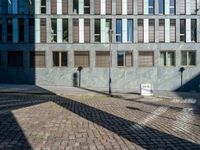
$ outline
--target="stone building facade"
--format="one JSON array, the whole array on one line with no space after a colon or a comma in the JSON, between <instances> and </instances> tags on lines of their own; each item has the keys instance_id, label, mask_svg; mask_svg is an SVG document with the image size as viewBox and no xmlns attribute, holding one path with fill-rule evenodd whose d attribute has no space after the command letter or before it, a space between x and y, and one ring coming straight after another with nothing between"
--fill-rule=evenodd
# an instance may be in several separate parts
<instances>
[{"instance_id":1,"label":"stone building facade","mask_svg":"<svg viewBox=\"0 0 200 150\"><path fill-rule=\"evenodd\" d=\"M149 83L153 84L155 90L175 90L200 91L200 9L200 0L0 0L0 82L5 83L33 84L40 85L53 85L74 86L78 66L83 66L81 81L82 86L88 88L107 88L109 76L109 64L111 64L112 88L118 90L126 90L131 91L140 89L140 84L145 83ZM180 71L183 66L184 72ZM114 32L110 34L110 29Z\"/></svg>"}]
</instances>

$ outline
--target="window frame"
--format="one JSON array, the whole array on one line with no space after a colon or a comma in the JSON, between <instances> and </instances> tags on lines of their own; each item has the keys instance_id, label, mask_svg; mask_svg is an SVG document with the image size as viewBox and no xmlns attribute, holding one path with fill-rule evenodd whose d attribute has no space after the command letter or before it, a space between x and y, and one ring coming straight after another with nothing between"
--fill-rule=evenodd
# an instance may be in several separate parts
<instances>
[{"instance_id":1,"label":"window frame","mask_svg":"<svg viewBox=\"0 0 200 150\"><path fill-rule=\"evenodd\" d=\"M160 52L160 66L165 67L176 67L176 52L173 50L163 50L161 51ZM174 58L173 59L174 65L170 65L169 60L169 56L168 58L169 54L170 53L174 53ZM161 63L161 53L165 53L165 57L166 63L165 61L166 65L162 64Z\"/></svg>"},{"instance_id":2,"label":"window frame","mask_svg":"<svg viewBox=\"0 0 200 150\"><path fill-rule=\"evenodd\" d=\"M52 63L52 67L57 68L67 68L69 64L68 63L69 60L68 51L52 51ZM62 65L62 53L66 53L67 55L67 65ZM54 53L58 53L58 66L54 65L54 54L53 56Z\"/></svg>"},{"instance_id":3,"label":"window frame","mask_svg":"<svg viewBox=\"0 0 200 150\"><path fill-rule=\"evenodd\" d=\"M197 51L195 50L182 50L180 53L180 65L184 67L193 67L197 66ZM190 53L194 53L195 55L195 65L190 65L189 62L189 55ZM186 65L183 65L182 62L183 58L182 57L182 52L186 52L186 56L187 54L186 59Z\"/></svg>"}]
</instances>

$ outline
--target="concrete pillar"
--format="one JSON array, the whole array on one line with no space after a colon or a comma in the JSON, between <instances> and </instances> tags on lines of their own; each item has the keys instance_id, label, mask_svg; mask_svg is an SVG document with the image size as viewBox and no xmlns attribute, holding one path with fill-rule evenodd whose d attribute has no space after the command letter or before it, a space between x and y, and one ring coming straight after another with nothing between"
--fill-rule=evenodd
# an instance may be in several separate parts
<instances>
[{"instance_id":1,"label":"concrete pillar","mask_svg":"<svg viewBox=\"0 0 200 150\"><path fill-rule=\"evenodd\" d=\"M179 7L180 3L179 4L180 0L176 0L176 6L175 4L176 10L176 15L179 15L180 13L180 5Z\"/></svg>"},{"instance_id":2,"label":"concrete pillar","mask_svg":"<svg viewBox=\"0 0 200 150\"><path fill-rule=\"evenodd\" d=\"M127 43L127 19L122 19L122 43Z\"/></svg>"},{"instance_id":3,"label":"concrete pillar","mask_svg":"<svg viewBox=\"0 0 200 150\"><path fill-rule=\"evenodd\" d=\"M70 18L68 20L68 29L69 39L69 43L73 43L73 20L74 19Z\"/></svg>"},{"instance_id":4,"label":"concrete pillar","mask_svg":"<svg viewBox=\"0 0 200 150\"><path fill-rule=\"evenodd\" d=\"M143 4L144 8L144 9L143 12L144 10L144 15L148 15L149 13L149 8L148 10L149 5L148 0L144 0L143 2L144 6Z\"/></svg>"},{"instance_id":5,"label":"concrete pillar","mask_svg":"<svg viewBox=\"0 0 200 150\"><path fill-rule=\"evenodd\" d=\"M94 24L94 20L93 17L90 21L90 42L93 43L94 43L94 27L95 29Z\"/></svg>"},{"instance_id":6,"label":"concrete pillar","mask_svg":"<svg viewBox=\"0 0 200 150\"><path fill-rule=\"evenodd\" d=\"M90 14L94 14L94 1L92 0L90 0Z\"/></svg>"},{"instance_id":7,"label":"concrete pillar","mask_svg":"<svg viewBox=\"0 0 200 150\"><path fill-rule=\"evenodd\" d=\"M159 27L159 19L155 19L155 43L159 43L159 29L158 31Z\"/></svg>"},{"instance_id":8,"label":"concrete pillar","mask_svg":"<svg viewBox=\"0 0 200 150\"><path fill-rule=\"evenodd\" d=\"M178 19L180 18L176 19L176 43L179 43L180 41L180 19Z\"/></svg>"},{"instance_id":9,"label":"concrete pillar","mask_svg":"<svg viewBox=\"0 0 200 150\"><path fill-rule=\"evenodd\" d=\"M106 13L106 0L100 0L100 12L101 10L100 14L102 15L105 15Z\"/></svg>"},{"instance_id":10,"label":"concrete pillar","mask_svg":"<svg viewBox=\"0 0 200 150\"><path fill-rule=\"evenodd\" d=\"M68 14L73 14L73 1L72 0L68 0Z\"/></svg>"},{"instance_id":11,"label":"concrete pillar","mask_svg":"<svg viewBox=\"0 0 200 150\"><path fill-rule=\"evenodd\" d=\"M63 19L59 18L57 20L57 41L58 43L62 43L63 41L62 42L63 36L63 27L62 20Z\"/></svg>"},{"instance_id":12,"label":"concrete pillar","mask_svg":"<svg viewBox=\"0 0 200 150\"><path fill-rule=\"evenodd\" d=\"M48 0L46 2L46 14L51 14L51 8L50 10L51 6L51 2L52 1Z\"/></svg>"},{"instance_id":13,"label":"concrete pillar","mask_svg":"<svg viewBox=\"0 0 200 150\"><path fill-rule=\"evenodd\" d=\"M154 9L155 15L158 15L159 13L159 1L158 0L154 0L155 5L154 3Z\"/></svg>"},{"instance_id":14,"label":"concrete pillar","mask_svg":"<svg viewBox=\"0 0 200 150\"><path fill-rule=\"evenodd\" d=\"M62 12L62 0L57 0L57 14L60 14L61 16Z\"/></svg>"},{"instance_id":15,"label":"concrete pillar","mask_svg":"<svg viewBox=\"0 0 200 150\"><path fill-rule=\"evenodd\" d=\"M101 43L105 43L106 41L105 42L106 38L105 40L106 35L105 31L106 23L106 19L101 19L100 22L101 20L100 24L101 22L100 28L101 26L101 32L100 30L101 36Z\"/></svg>"},{"instance_id":16,"label":"concrete pillar","mask_svg":"<svg viewBox=\"0 0 200 150\"><path fill-rule=\"evenodd\" d=\"M165 15L169 15L170 13L170 0L165 0L164 5L165 7L164 12L165 10Z\"/></svg>"},{"instance_id":17,"label":"concrete pillar","mask_svg":"<svg viewBox=\"0 0 200 150\"><path fill-rule=\"evenodd\" d=\"M186 42L191 42L191 19L186 19Z\"/></svg>"},{"instance_id":18,"label":"concrete pillar","mask_svg":"<svg viewBox=\"0 0 200 150\"><path fill-rule=\"evenodd\" d=\"M136 15L137 15L137 0L133 0L133 7L134 5L133 10L133 14Z\"/></svg>"},{"instance_id":19,"label":"concrete pillar","mask_svg":"<svg viewBox=\"0 0 200 150\"><path fill-rule=\"evenodd\" d=\"M46 35L47 43L51 43L51 19L52 18L48 17L46 19L46 27L47 27L46 31Z\"/></svg>"},{"instance_id":20,"label":"concrete pillar","mask_svg":"<svg viewBox=\"0 0 200 150\"><path fill-rule=\"evenodd\" d=\"M95 61L96 55L95 57L96 53L95 51L91 49L89 52L90 58L90 68L95 68Z\"/></svg>"},{"instance_id":21,"label":"concrete pillar","mask_svg":"<svg viewBox=\"0 0 200 150\"><path fill-rule=\"evenodd\" d=\"M134 22L133 30L134 34L133 35L134 39L134 43L137 43L138 41L138 34L137 36L138 32L137 30L139 30L137 28L138 24L137 26L138 22L138 19L134 19L134 20L133 24Z\"/></svg>"},{"instance_id":22,"label":"concrete pillar","mask_svg":"<svg viewBox=\"0 0 200 150\"><path fill-rule=\"evenodd\" d=\"M116 19L112 18L112 28L113 32L112 37L112 43L116 43Z\"/></svg>"},{"instance_id":23,"label":"concrete pillar","mask_svg":"<svg viewBox=\"0 0 200 150\"><path fill-rule=\"evenodd\" d=\"M68 58L70 58L68 62L68 64L69 68L74 68L74 51L68 51Z\"/></svg>"},{"instance_id":24,"label":"concrete pillar","mask_svg":"<svg viewBox=\"0 0 200 150\"><path fill-rule=\"evenodd\" d=\"M79 0L79 9L78 7L79 11L79 15L83 15L84 13L84 0Z\"/></svg>"},{"instance_id":25,"label":"concrete pillar","mask_svg":"<svg viewBox=\"0 0 200 150\"><path fill-rule=\"evenodd\" d=\"M144 43L149 43L149 20L148 19L144 19Z\"/></svg>"},{"instance_id":26,"label":"concrete pillar","mask_svg":"<svg viewBox=\"0 0 200 150\"><path fill-rule=\"evenodd\" d=\"M127 15L127 0L122 0L122 15Z\"/></svg>"},{"instance_id":27,"label":"concrete pillar","mask_svg":"<svg viewBox=\"0 0 200 150\"><path fill-rule=\"evenodd\" d=\"M40 0L35 0L35 14L41 14L41 8L40 10L41 2Z\"/></svg>"},{"instance_id":28,"label":"concrete pillar","mask_svg":"<svg viewBox=\"0 0 200 150\"><path fill-rule=\"evenodd\" d=\"M165 42L168 43L170 42L170 19L165 19Z\"/></svg>"},{"instance_id":29,"label":"concrete pillar","mask_svg":"<svg viewBox=\"0 0 200 150\"><path fill-rule=\"evenodd\" d=\"M115 15L116 13L116 0L112 0L112 14Z\"/></svg>"},{"instance_id":30,"label":"concrete pillar","mask_svg":"<svg viewBox=\"0 0 200 150\"><path fill-rule=\"evenodd\" d=\"M186 0L186 15L190 15L191 13L191 4L190 0Z\"/></svg>"},{"instance_id":31,"label":"concrete pillar","mask_svg":"<svg viewBox=\"0 0 200 150\"><path fill-rule=\"evenodd\" d=\"M35 20L35 41L36 43L40 43L40 20L41 19L37 18Z\"/></svg>"},{"instance_id":32,"label":"concrete pillar","mask_svg":"<svg viewBox=\"0 0 200 150\"><path fill-rule=\"evenodd\" d=\"M81 18L79 20L79 43L84 43L84 20L85 19Z\"/></svg>"}]
</instances>

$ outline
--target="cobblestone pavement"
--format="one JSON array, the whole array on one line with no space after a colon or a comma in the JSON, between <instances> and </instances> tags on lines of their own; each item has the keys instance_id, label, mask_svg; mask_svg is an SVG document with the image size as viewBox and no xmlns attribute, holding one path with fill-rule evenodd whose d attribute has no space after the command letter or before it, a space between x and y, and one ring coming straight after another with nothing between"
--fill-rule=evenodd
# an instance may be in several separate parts
<instances>
[{"instance_id":1,"label":"cobblestone pavement","mask_svg":"<svg viewBox=\"0 0 200 150\"><path fill-rule=\"evenodd\" d=\"M200 149L200 115L199 106L197 106L193 100L186 100L182 101L173 99L147 98L138 97L134 99L128 98L116 98L104 96L88 96L86 95L82 96L64 95L66 96L50 95L41 95L0 93L0 149L7 149L5 150L16 149L57 150L71 149L82 150L94 150L113 149L117 150L140 149Z\"/></svg>"}]
</instances>

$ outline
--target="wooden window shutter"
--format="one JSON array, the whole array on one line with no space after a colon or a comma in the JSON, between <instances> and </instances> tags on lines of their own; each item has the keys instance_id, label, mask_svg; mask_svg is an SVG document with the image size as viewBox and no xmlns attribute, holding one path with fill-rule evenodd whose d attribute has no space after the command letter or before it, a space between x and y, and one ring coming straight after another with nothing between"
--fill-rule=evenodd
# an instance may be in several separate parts
<instances>
[{"instance_id":1,"label":"wooden window shutter","mask_svg":"<svg viewBox=\"0 0 200 150\"><path fill-rule=\"evenodd\" d=\"M133 14L133 0L127 0L127 14L130 14L128 15Z\"/></svg>"},{"instance_id":2,"label":"wooden window shutter","mask_svg":"<svg viewBox=\"0 0 200 150\"><path fill-rule=\"evenodd\" d=\"M73 41L74 43L78 43L79 41L79 20L78 19L74 19L73 22Z\"/></svg>"},{"instance_id":3,"label":"wooden window shutter","mask_svg":"<svg viewBox=\"0 0 200 150\"><path fill-rule=\"evenodd\" d=\"M149 22L149 42L155 42L155 23L154 19L150 19Z\"/></svg>"},{"instance_id":4,"label":"wooden window shutter","mask_svg":"<svg viewBox=\"0 0 200 150\"><path fill-rule=\"evenodd\" d=\"M138 42L140 43L144 42L144 33L143 20L142 19L138 19Z\"/></svg>"},{"instance_id":5,"label":"wooden window shutter","mask_svg":"<svg viewBox=\"0 0 200 150\"><path fill-rule=\"evenodd\" d=\"M106 0L106 14L112 14L112 0Z\"/></svg>"},{"instance_id":6,"label":"wooden window shutter","mask_svg":"<svg viewBox=\"0 0 200 150\"><path fill-rule=\"evenodd\" d=\"M57 14L57 0L51 0L51 14Z\"/></svg>"},{"instance_id":7,"label":"wooden window shutter","mask_svg":"<svg viewBox=\"0 0 200 150\"><path fill-rule=\"evenodd\" d=\"M181 0L179 1L180 3L180 14L186 14L186 0Z\"/></svg>"},{"instance_id":8,"label":"wooden window shutter","mask_svg":"<svg viewBox=\"0 0 200 150\"><path fill-rule=\"evenodd\" d=\"M68 13L68 0L62 0L62 13L63 15L67 15Z\"/></svg>"},{"instance_id":9,"label":"wooden window shutter","mask_svg":"<svg viewBox=\"0 0 200 150\"><path fill-rule=\"evenodd\" d=\"M94 13L96 14L100 14L100 4L101 0L95 0L94 3Z\"/></svg>"},{"instance_id":10,"label":"wooden window shutter","mask_svg":"<svg viewBox=\"0 0 200 150\"><path fill-rule=\"evenodd\" d=\"M116 0L116 14L122 14L122 0Z\"/></svg>"},{"instance_id":11,"label":"wooden window shutter","mask_svg":"<svg viewBox=\"0 0 200 150\"><path fill-rule=\"evenodd\" d=\"M154 52L139 52L139 66L142 67L150 67L154 66Z\"/></svg>"},{"instance_id":12,"label":"wooden window shutter","mask_svg":"<svg viewBox=\"0 0 200 150\"><path fill-rule=\"evenodd\" d=\"M46 19L45 18L41 18L40 23L41 39L41 42L45 43L46 41Z\"/></svg>"},{"instance_id":13,"label":"wooden window shutter","mask_svg":"<svg viewBox=\"0 0 200 150\"><path fill-rule=\"evenodd\" d=\"M159 42L165 42L165 20L164 19L160 19L159 22Z\"/></svg>"},{"instance_id":14,"label":"wooden window shutter","mask_svg":"<svg viewBox=\"0 0 200 150\"><path fill-rule=\"evenodd\" d=\"M132 61L133 63L132 58L132 52L130 52L126 51L125 54L125 66L127 67L131 67L132 65Z\"/></svg>"},{"instance_id":15,"label":"wooden window shutter","mask_svg":"<svg viewBox=\"0 0 200 150\"><path fill-rule=\"evenodd\" d=\"M175 19L171 19L170 22L170 42L176 42L176 20Z\"/></svg>"},{"instance_id":16,"label":"wooden window shutter","mask_svg":"<svg viewBox=\"0 0 200 150\"><path fill-rule=\"evenodd\" d=\"M45 67L46 66L45 51L33 51L35 52L30 52L30 66L33 67Z\"/></svg>"},{"instance_id":17,"label":"wooden window shutter","mask_svg":"<svg viewBox=\"0 0 200 150\"><path fill-rule=\"evenodd\" d=\"M139 15L142 15L143 13L144 5L143 7L144 3L143 5L143 0L137 0L137 10Z\"/></svg>"},{"instance_id":18,"label":"wooden window shutter","mask_svg":"<svg viewBox=\"0 0 200 150\"><path fill-rule=\"evenodd\" d=\"M89 43L90 41L90 20L89 19L85 19L84 22L84 37L85 43Z\"/></svg>"},{"instance_id":19,"label":"wooden window shutter","mask_svg":"<svg viewBox=\"0 0 200 150\"><path fill-rule=\"evenodd\" d=\"M97 51L96 54L96 67L109 67L110 61L110 52L108 51Z\"/></svg>"},{"instance_id":20,"label":"wooden window shutter","mask_svg":"<svg viewBox=\"0 0 200 150\"><path fill-rule=\"evenodd\" d=\"M89 52L87 51L75 51L74 54L75 59L74 57L75 61L75 67L79 67L80 66L85 67L89 67Z\"/></svg>"}]
</instances>

